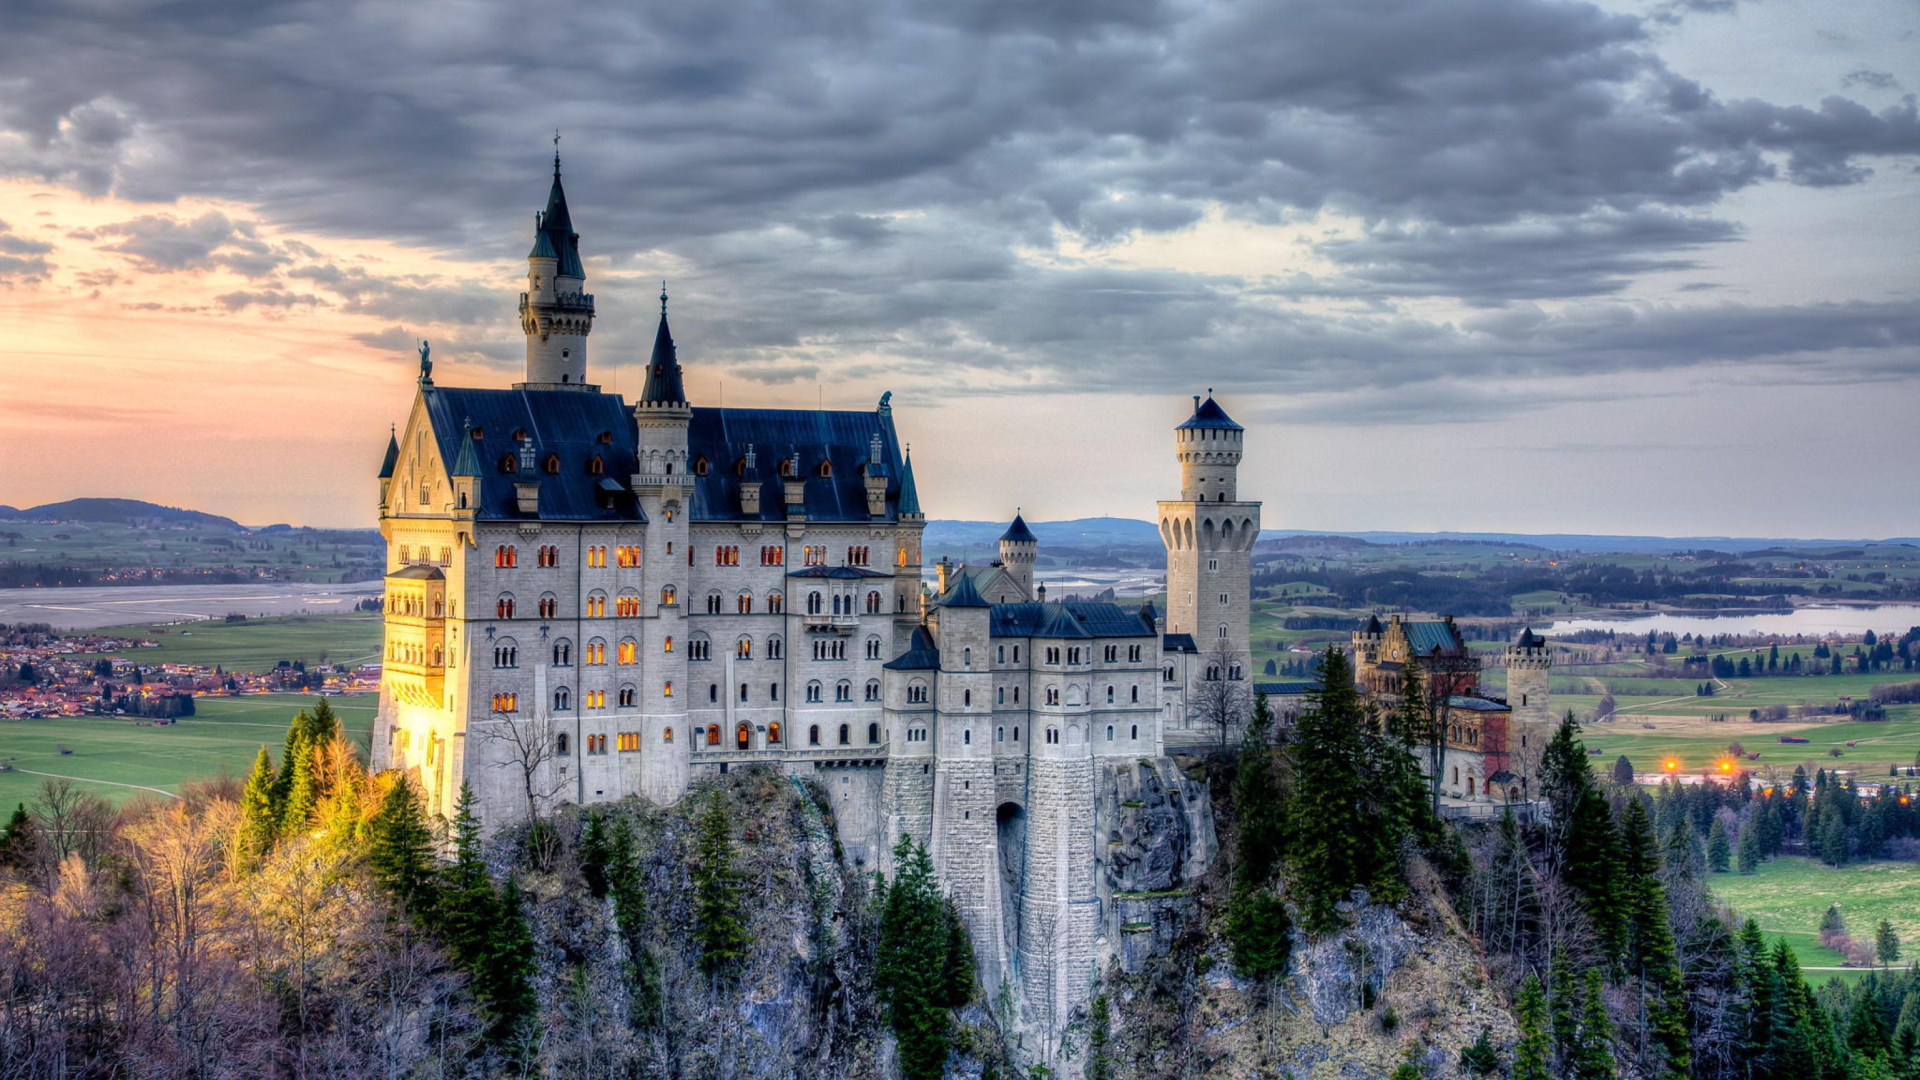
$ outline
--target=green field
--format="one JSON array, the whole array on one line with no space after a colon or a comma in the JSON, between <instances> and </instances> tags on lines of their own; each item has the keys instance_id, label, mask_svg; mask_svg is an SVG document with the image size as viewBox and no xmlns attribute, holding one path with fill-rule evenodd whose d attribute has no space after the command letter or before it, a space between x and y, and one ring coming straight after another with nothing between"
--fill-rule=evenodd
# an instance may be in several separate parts
<instances>
[{"instance_id":1,"label":"green field","mask_svg":"<svg viewBox=\"0 0 1920 1080\"><path fill-rule=\"evenodd\" d=\"M278 753L289 720L299 709L319 700L308 695L279 694L229 698L203 698L196 701L196 715L167 726L138 726L131 719L96 717L0 721L0 759L10 759L15 771L0 773L0 809L29 800L47 777L26 772L50 773L87 781L89 789L117 802L138 794L143 787L176 793L183 782L227 773L244 777L262 743ZM374 695L329 698L350 737L365 747L377 705ZM74 751L69 755L59 754L61 744Z\"/></svg>"},{"instance_id":2,"label":"green field","mask_svg":"<svg viewBox=\"0 0 1920 1080\"><path fill-rule=\"evenodd\" d=\"M1805 857L1784 856L1766 862L1754 875L1710 874L1711 884L1717 896L1744 917L1752 917L1769 936L1785 938L1814 982L1824 982L1828 976L1852 977L1852 971L1816 971L1841 965L1842 956L1818 944L1817 935L1821 917L1830 904L1839 904L1852 937L1870 942L1881 919L1890 921L1901 938L1903 962L1920 955L1920 863L1881 861L1834 868Z\"/></svg>"},{"instance_id":3,"label":"green field","mask_svg":"<svg viewBox=\"0 0 1920 1080\"><path fill-rule=\"evenodd\" d=\"M229 671L265 671L283 661L301 661L310 666L323 663L355 665L378 659L382 640L382 618L377 612L254 618L232 623L216 620L171 625L126 627L111 632L158 642L158 647L133 649L115 655L147 665L169 662L224 666Z\"/></svg>"},{"instance_id":4,"label":"green field","mask_svg":"<svg viewBox=\"0 0 1920 1080\"><path fill-rule=\"evenodd\" d=\"M231 569L248 576L265 574L275 579L320 582L355 581L381 573L384 561L384 545L374 529L333 530L301 528L238 533L223 525L207 523L184 527L143 527L111 521L74 521L44 522L9 520L0 523L0 563L76 568L95 573L132 569L177 572L198 569Z\"/></svg>"}]
</instances>

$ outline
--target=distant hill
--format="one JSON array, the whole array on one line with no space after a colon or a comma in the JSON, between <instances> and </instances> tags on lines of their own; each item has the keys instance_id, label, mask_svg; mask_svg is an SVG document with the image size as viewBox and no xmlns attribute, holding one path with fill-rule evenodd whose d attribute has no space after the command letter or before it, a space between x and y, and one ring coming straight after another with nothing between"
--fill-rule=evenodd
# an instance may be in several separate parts
<instances>
[{"instance_id":1,"label":"distant hill","mask_svg":"<svg viewBox=\"0 0 1920 1080\"><path fill-rule=\"evenodd\" d=\"M1052 522L1029 522L1043 548L1050 546L1089 548L1148 545L1159 548L1161 541L1157 527L1152 523L1135 519L1100 517ZM954 551L970 547L986 552L996 550L997 539L1007 528L1008 522L935 520L928 523L922 546L930 550Z\"/></svg>"},{"instance_id":2,"label":"distant hill","mask_svg":"<svg viewBox=\"0 0 1920 1080\"><path fill-rule=\"evenodd\" d=\"M131 526L220 528L241 531L243 527L231 519L198 511L164 506L139 500L111 498L81 498L22 509L0 506L0 518L12 520L45 521L66 521L121 524Z\"/></svg>"}]
</instances>

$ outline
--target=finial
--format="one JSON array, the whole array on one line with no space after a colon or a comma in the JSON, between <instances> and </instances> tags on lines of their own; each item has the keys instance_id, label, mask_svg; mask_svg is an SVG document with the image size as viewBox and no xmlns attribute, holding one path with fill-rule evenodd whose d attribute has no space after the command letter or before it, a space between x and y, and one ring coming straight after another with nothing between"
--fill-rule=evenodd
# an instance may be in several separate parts
<instances>
[{"instance_id":1,"label":"finial","mask_svg":"<svg viewBox=\"0 0 1920 1080\"><path fill-rule=\"evenodd\" d=\"M666 314L668 300L669 298L667 291L667 283L663 278L661 292L659 297L661 304L661 312L663 316Z\"/></svg>"},{"instance_id":2,"label":"finial","mask_svg":"<svg viewBox=\"0 0 1920 1080\"><path fill-rule=\"evenodd\" d=\"M556 179L560 176L561 166L559 147L561 136L559 129L557 128L553 138L554 148L554 174Z\"/></svg>"},{"instance_id":3,"label":"finial","mask_svg":"<svg viewBox=\"0 0 1920 1080\"><path fill-rule=\"evenodd\" d=\"M1207 387L1207 395L1210 399L1212 397L1214 392L1212 387Z\"/></svg>"}]
</instances>

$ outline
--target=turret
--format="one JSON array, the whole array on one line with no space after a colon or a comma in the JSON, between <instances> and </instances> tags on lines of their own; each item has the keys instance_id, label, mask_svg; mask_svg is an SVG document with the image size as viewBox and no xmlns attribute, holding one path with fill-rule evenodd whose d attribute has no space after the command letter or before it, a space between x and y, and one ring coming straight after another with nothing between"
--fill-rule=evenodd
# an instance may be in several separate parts
<instances>
[{"instance_id":1,"label":"turret","mask_svg":"<svg viewBox=\"0 0 1920 1080\"><path fill-rule=\"evenodd\" d=\"M1034 567L1037 555L1037 537L1026 524L1019 510L1009 527L998 541L1000 560L1006 573L1019 587L1022 599L1032 599Z\"/></svg>"},{"instance_id":2,"label":"turret","mask_svg":"<svg viewBox=\"0 0 1920 1080\"><path fill-rule=\"evenodd\" d=\"M378 475L380 491L380 505L383 509L389 505L389 492L399 453L396 434L390 427L390 440Z\"/></svg>"},{"instance_id":3,"label":"turret","mask_svg":"<svg viewBox=\"0 0 1920 1080\"><path fill-rule=\"evenodd\" d=\"M1230 418L1212 397L1210 389L1204 402L1196 395L1193 416L1176 429L1176 448L1181 467L1181 499L1198 502L1232 502L1237 500L1237 467L1241 459L1244 429Z\"/></svg>"},{"instance_id":4,"label":"turret","mask_svg":"<svg viewBox=\"0 0 1920 1080\"><path fill-rule=\"evenodd\" d=\"M1507 673L1507 698L1516 721L1547 726L1551 721L1549 702L1549 681L1552 662L1550 646L1546 638L1527 627L1507 649L1504 656Z\"/></svg>"},{"instance_id":5,"label":"turret","mask_svg":"<svg viewBox=\"0 0 1920 1080\"><path fill-rule=\"evenodd\" d=\"M546 210L536 216L535 238L528 257L528 289L520 297L520 316L527 339L526 381L522 386L539 389L567 388L598 389L586 384L586 342L594 317L594 297L584 291L584 271L561 180L559 155L556 150L552 185Z\"/></svg>"}]
</instances>

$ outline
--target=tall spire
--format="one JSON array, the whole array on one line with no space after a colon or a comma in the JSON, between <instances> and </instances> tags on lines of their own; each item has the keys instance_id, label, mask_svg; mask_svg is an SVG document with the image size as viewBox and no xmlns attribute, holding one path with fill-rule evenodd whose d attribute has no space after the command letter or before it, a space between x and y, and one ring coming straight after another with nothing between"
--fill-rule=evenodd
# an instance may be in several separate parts
<instances>
[{"instance_id":1,"label":"tall spire","mask_svg":"<svg viewBox=\"0 0 1920 1080\"><path fill-rule=\"evenodd\" d=\"M904 455L900 493L898 503L898 514L903 517L921 515L922 511L919 503L911 460L910 447Z\"/></svg>"},{"instance_id":2,"label":"tall spire","mask_svg":"<svg viewBox=\"0 0 1920 1080\"><path fill-rule=\"evenodd\" d=\"M389 479L393 476L397 461L399 450L397 442L397 433L390 425L390 441L385 453L379 474L379 479Z\"/></svg>"},{"instance_id":3,"label":"tall spire","mask_svg":"<svg viewBox=\"0 0 1920 1080\"><path fill-rule=\"evenodd\" d=\"M585 273L579 250L579 235L574 231L560 170L559 133L555 133L554 168L546 209L536 215L536 233L528 255L528 290L521 294L520 312L523 331L527 336L527 376L525 386L597 389L586 383L586 346L594 315L593 295L585 291Z\"/></svg>"},{"instance_id":4,"label":"tall spire","mask_svg":"<svg viewBox=\"0 0 1920 1080\"><path fill-rule=\"evenodd\" d=\"M681 368L677 360L677 352L668 324L666 308L668 297L664 282L660 294L661 312L646 382L639 404L664 405L684 405L687 401Z\"/></svg>"},{"instance_id":5,"label":"tall spire","mask_svg":"<svg viewBox=\"0 0 1920 1080\"><path fill-rule=\"evenodd\" d=\"M451 475L455 477L478 477L481 473L473 437L473 424L470 416L465 422L460 451L456 459Z\"/></svg>"}]
</instances>

